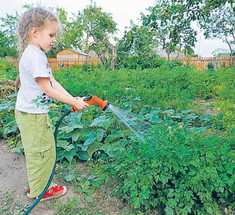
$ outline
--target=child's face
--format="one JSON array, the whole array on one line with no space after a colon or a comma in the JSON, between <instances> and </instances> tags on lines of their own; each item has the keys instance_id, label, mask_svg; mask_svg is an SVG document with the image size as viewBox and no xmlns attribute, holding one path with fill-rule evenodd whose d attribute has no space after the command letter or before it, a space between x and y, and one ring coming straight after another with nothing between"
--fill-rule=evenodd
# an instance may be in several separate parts
<instances>
[{"instance_id":1,"label":"child's face","mask_svg":"<svg viewBox=\"0 0 235 215\"><path fill-rule=\"evenodd\" d=\"M57 23L49 21L48 21L42 30L37 30L36 36L32 38L32 42L31 44L36 46L45 52L48 52L56 42L57 31L58 29Z\"/></svg>"}]
</instances>

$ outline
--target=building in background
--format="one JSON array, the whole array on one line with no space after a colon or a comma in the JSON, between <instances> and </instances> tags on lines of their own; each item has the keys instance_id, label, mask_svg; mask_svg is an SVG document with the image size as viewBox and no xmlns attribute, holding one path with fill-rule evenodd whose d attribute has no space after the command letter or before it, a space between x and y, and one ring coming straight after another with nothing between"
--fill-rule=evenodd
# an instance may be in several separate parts
<instances>
[{"instance_id":1,"label":"building in background","mask_svg":"<svg viewBox=\"0 0 235 215\"><path fill-rule=\"evenodd\" d=\"M84 62L87 57L87 54L81 51L82 50L69 49L65 49L57 53L57 59L74 59L83 61L84 59Z\"/></svg>"},{"instance_id":2,"label":"building in background","mask_svg":"<svg viewBox=\"0 0 235 215\"><path fill-rule=\"evenodd\" d=\"M52 71L55 71L59 69L60 68L64 68L76 66L81 66L84 64L96 65L101 63L100 59L96 56L93 50L92 55L88 54L85 53L80 50L70 49L65 49L57 53L56 58L49 58L48 60L50 64Z\"/></svg>"}]
</instances>

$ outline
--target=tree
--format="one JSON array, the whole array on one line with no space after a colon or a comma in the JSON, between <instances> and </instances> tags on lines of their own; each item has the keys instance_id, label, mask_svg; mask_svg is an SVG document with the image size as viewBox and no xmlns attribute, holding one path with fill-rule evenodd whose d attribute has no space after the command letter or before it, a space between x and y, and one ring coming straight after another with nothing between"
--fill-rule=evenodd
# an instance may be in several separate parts
<instances>
[{"instance_id":1,"label":"tree","mask_svg":"<svg viewBox=\"0 0 235 215\"><path fill-rule=\"evenodd\" d=\"M123 38L122 39L118 41L118 51L129 55L146 56L150 56L154 54L153 49L154 47L158 46L158 42L155 37L157 37L156 36L155 32L151 31L151 28L147 26L139 26L135 24L131 21L130 26L131 27L126 27Z\"/></svg>"},{"instance_id":2,"label":"tree","mask_svg":"<svg viewBox=\"0 0 235 215\"><path fill-rule=\"evenodd\" d=\"M196 38L196 31L191 28L191 22L187 18L183 7L179 4L173 4L169 1L163 1L153 7L148 8L149 14L146 15L142 14L142 21L144 26L150 26L152 30L156 31L159 42L166 51L168 55L169 60L170 53L178 48L180 51L185 47L191 46L189 47L195 46Z\"/></svg>"},{"instance_id":3,"label":"tree","mask_svg":"<svg viewBox=\"0 0 235 215\"><path fill-rule=\"evenodd\" d=\"M117 45L117 60L118 64L123 65L123 63L127 61L130 56L135 56L137 60L144 57L144 58L153 57L155 54L153 48L158 46L158 42L155 37L155 32L150 30L152 29L151 28L146 26L139 26L135 24L131 20L130 26L125 28L125 30L124 35L122 39L118 40Z\"/></svg>"},{"instance_id":4,"label":"tree","mask_svg":"<svg viewBox=\"0 0 235 215\"><path fill-rule=\"evenodd\" d=\"M19 19L19 14L17 13L14 15L12 15L6 14L6 17L1 17L0 19L1 23L0 28L0 56L3 57L8 56L17 57L17 35L16 31L17 27L17 23Z\"/></svg>"},{"instance_id":5,"label":"tree","mask_svg":"<svg viewBox=\"0 0 235 215\"><path fill-rule=\"evenodd\" d=\"M83 41L83 27L81 23L81 20L73 18L68 19L68 13L64 9L56 7L58 8L49 8L48 10L54 12L58 17L61 23L62 30L61 34L59 34L57 39L57 43L47 54L48 57L55 57L58 52L66 48L80 49L84 48ZM16 11L15 15L8 15L5 17L0 18L1 22L0 29L0 45L1 57L8 55L16 57L17 55L16 46L17 48L17 24L20 16ZM21 7L28 9L34 6L32 4L26 4ZM37 2L37 6L39 7L41 6ZM2 49L2 43L4 47Z\"/></svg>"},{"instance_id":6,"label":"tree","mask_svg":"<svg viewBox=\"0 0 235 215\"><path fill-rule=\"evenodd\" d=\"M56 45L53 47L47 55L49 57L56 57L56 54L60 51L64 49L70 48L71 49L84 49L83 34L83 30L84 28L79 17L73 16L73 18L69 18L67 12L62 8L58 8L52 9L59 19L61 24L61 31L58 36Z\"/></svg>"},{"instance_id":7,"label":"tree","mask_svg":"<svg viewBox=\"0 0 235 215\"><path fill-rule=\"evenodd\" d=\"M228 4L232 7L234 8L234 0L171 0L169 1L173 3L171 4L180 4L184 9L187 15L187 18L194 21L196 20L200 20L202 17L207 16L209 17L210 16L212 11L217 8L225 5Z\"/></svg>"},{"instance_id":8,"label":"tree","mask_svg":"<svg viewBox=\"0 0 235 215\"><path fill-rule=\"evenodd\" d=\"M181 51L183 52L185 56L195 56L194 49L193 51L192 47L188 46L184 46L186 47Z\"/></svg>"},{"instance_id":9,"label":"tree","mask_svg":"<svg viewBox=\"0 0 235 215\"><path fill-rule=\"evenodd\" d=\"M226 4L224 5L220 6L211 11L211 15L209 16L204 16L202 20L201 18L199 21L201 27L204 31L205 38L215 38L220 39L225 42L226 42L229 48L231 57L233 55L233 51L235 44L235 15L233 9Z\"/></svg>"},{"instance_id":10,"label":"tree","mask_svg":"<svg viewBox=\"0 0 235 215\"><path fill-rule=\"evenodd\" d=\"M222 48L219 48L215 49L212 53L214 57L228 56L230 53L228 50Z\"/></svg>"},{"instance_id":11,"label":"tree","mask_svg":"<svg viewBox=\"0 0 235 215\"><path fill-rule=\"evenodd\" d=\"M110 38L116 31L116 25L117 25L113 20L111 14L103 12L101 8L96 6L96 5L90 5L86 8L85 8L81 14L80 13L78 17L82 22L84 27L83 29L85 37L85 41L86 48L87 50L92 49L94 49L105 68L109 57L109 55L111 55L110 68L113 69L115 68L116 53L116 49L114 45L110 42Z\"/></svg>"},{"instance_id":12,"label":"tree","mask_svg":"<svg viewBox=\"0 0 235 215\"><path fill-rule=\"evenodd\" d=\"M214 1L210 0L198 0L194 1L176 0L172 0L173 3L177 3L181 4L184 9L188 19L194 21L198 21L200 28L204 30L205 38L213 38L220 39L225 42L226 42L229 48L231 57L233 52L235 43L235 33L234 35L235 29L235 5L234 0L218 0Z\"/></svg>"}]
</instances>

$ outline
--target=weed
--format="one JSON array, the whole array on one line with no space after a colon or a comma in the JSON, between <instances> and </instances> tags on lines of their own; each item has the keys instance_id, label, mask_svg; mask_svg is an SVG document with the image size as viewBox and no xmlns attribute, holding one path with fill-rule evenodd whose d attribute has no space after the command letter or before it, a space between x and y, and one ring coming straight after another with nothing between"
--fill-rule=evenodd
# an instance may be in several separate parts
<instances>
[{"instance_id":1,"label":"weed","mask_svg":"<svg viewBox=\"0 0 235 215\"><path fill-rule=\"evenodd\" d=\"M21 202L19 200L15 201L14 197L15 193L15 191L10 192L12 193L7 192L5 193L0 192L0 214L5 215L24 215L22 214L26 211L28 206L27 205L23 206Z\"/></svg>"}]
</instances>

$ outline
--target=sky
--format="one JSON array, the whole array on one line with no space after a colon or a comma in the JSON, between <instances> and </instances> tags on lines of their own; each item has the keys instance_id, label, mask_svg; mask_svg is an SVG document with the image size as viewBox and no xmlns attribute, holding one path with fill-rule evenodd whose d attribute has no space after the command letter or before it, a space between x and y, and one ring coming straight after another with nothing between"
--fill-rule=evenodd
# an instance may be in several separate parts
<instances>
[{"instance_id":1,"label":"sky","mask_svg":"<svg viewBox=\"0 0 235 215\"><path fill-rule=\"evenodd\" d=\"M151 6L154 6L156 0L93 0L97 6L102 8L104 12L111 13L114 21L117 23L117 28L119 29L117 37L121 38L122 37L125 27L130 25L130 20L134 20L134 24L139 22L140 14L141 12L146 13L146 9ZM2 7L0 11L0 17L4 17L7 14L14 15L16 11L20 14L26 10L22 8L22 5L26 4L33 4L36 6L35 2L39 2L39 3L47 8L50 7L57 7L64 8L72 17L72 13L76 13L79 11L83 10L86 6L90 4L91 0L50 0L52 1L45 0L41 0L37 1L33 0L0 0ZM227 49L228 51L228 46L220 40L206 40L201 32L198 34L197 39L198 41L194 49L195 53L202 57L211 57L214 50L220 48Z\"/></svg>"}]
</instances>

